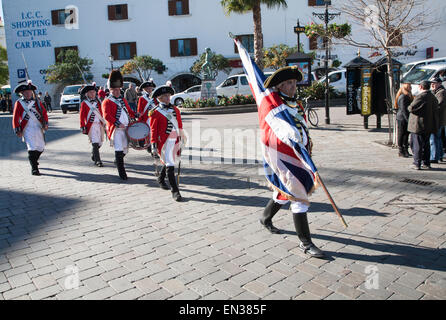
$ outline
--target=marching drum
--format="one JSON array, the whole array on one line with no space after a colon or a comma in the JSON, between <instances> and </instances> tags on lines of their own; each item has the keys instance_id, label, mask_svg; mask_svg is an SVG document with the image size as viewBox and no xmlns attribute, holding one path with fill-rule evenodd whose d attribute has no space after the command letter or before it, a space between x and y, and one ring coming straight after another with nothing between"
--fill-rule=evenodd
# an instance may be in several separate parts
<instances>
[{"instance_id":1,"label":"marching drum","mask_svg":"<svg viewBox=\"0 0 446 320\"><path fill-rule=\"evenodd\" d=\"M129 124L127 130L127 135L129 142L129 146L134 149L138 150L147 149L150 145L150 127L146 123L142 122L134 122Z\"/></svg>"}]
</instances>

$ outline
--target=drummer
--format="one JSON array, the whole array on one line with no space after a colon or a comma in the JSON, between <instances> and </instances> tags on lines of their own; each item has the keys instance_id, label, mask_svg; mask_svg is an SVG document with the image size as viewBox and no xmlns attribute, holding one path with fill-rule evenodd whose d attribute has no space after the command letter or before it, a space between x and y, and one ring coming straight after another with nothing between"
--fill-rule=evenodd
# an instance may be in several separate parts
<instances>
[{"instance_id":1,"label":"drummer","mask_svg":"<svg viewBox=\"0 0 446 320\"><path fill-rule=\"evenodd\" d=\"M155 158L159 158L163 165L157 181L162 189L168 190L169 188L165 182L166 172L167 174L173 199L176 201L183 201L175 178L174 167L176 163L180 161L181 148L185 141L185 137L183 129L181 116L180 112L176 106L170 104L170 97L174 94L174 90L168 86L160 86L153 91L152 98L159 102L158 106L150 111L151 142L152 144L152 154Z\"/></svg>"},{"instance_id":2,"label":"drummer","mask_svg":"<svg viewBox=\"0 0 446 320\"><path fill-rule=\"evenodd\" d=\"M102 116L102 112L100 103L96 96L98 88L96 87L96 83L93 82L91 85L87 85L82 88L80 92L81 96L85 97L81 104L80 111L80 126L82 133L88 135L89 140L92 145L92 161L94 161L95 165L99 167L104 167L100 157L99 149L102 145L104 140L104 131L105 121Z\"/></svg>"},{"instance_id":3,"label":"drummer","mask_svg":"<svg viewBox=\"0 0 446 320\"><path fill-rule=\"evenodd\" d=\"M129 106L128 102L121 96L121 89L124 83L122 75L119 70L112 70L109 79L110 95L103 101L102 106L103 113L107 124L107 134L111 144L115 150L115 159L119 175L121 179L126 180L128 179L124 165L124 157L128 152L128 140L126 130L130 122L134 120L135 116L134 112Z\"/></svg>"},{"instance_id":4,"label":"drummer","mask_svg":"<svg viewBox=\"0 0 446 320\"><path fill-rule=\"evenodd\" d=\"M139 121L144 122L150 126L149 114L150 110L154 108L158 103L157 99L152 99L150 96L152 92L156 86L152 78L144 82L140 85L139 89L142 94L138 101L137 109ZM150 144L147 150L151 154L151 148Z\"/></svg>"}]
</instances>

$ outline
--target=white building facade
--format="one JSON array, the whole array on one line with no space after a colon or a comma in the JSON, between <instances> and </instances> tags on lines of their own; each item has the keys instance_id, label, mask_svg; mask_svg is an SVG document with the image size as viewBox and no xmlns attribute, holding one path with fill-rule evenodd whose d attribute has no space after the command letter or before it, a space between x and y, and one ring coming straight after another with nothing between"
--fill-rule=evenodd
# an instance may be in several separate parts
<instances>
[{"instance_id":1,"label":"white building facade","mask_svg":"<svg viewBox=\"0 0 446 320\"><path fill-rule=\"evenodd\" d=\"M12 89L20 81L25 80L25 64L22 54L27 64L30 77L42 92L48 91L55 97L60 91L60 86L48 84L45 79L45 70L56 61L57 54L61 51L72 48L78 50L81 57L86 57L93 60L91 71L97 84L104 85L107 81L101 76L110 72L111 64L115 68L121 66L133 56L149 55L162 61L168 69L162 74L153 72L151 76L159 86L169 80L177 81L173 84L182 87L187 86L190 79L190 68L207 46L215 52L233 60L233 73L241 71L233 42L228 36L229 31L236 35L244 35L244 41L248 46L252 46L253 22L251 13L226 15L218 0L38 0L3 0L4 21L9 61L10 81ZM324 11L323 0L293 0L288 2L288 8L268 9L262 6L262 23L264 38L264 47L281 44L292 46L297 45L297 36L294 32L294 27L299 19L302 26L313 21L320 23L311 13ZM430 39L420 42L416 48L401 49L401 55L397 58L403 63L426 58L426 50L434 47L434 57L446 56L446 45L443 39L446 29L444 25ZM332 49L332 55L344 64L356 56L357 49L346 46L338 47ZM446 14L444 0L427 0L426 2L436 6ZM302 33L301 41L304 45L305 51L309 51L310 41ZM341 16L332 22L344 23L346 19ZM217 83L223 80L227 75L220 72ZM363 51L362 55L367 58L371 53Z\"/></svg>"}]
</instances>

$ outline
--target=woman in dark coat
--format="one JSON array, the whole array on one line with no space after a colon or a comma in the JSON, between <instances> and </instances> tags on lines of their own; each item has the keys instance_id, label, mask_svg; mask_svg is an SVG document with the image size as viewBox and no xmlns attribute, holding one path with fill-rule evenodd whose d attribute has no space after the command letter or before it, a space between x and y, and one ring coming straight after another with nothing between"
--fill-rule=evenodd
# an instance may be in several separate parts
<instances>
[{"instance_id":1,"label":"woman in dark coat","mask_svg":"<svg viewBox=\"0 0 446 320\"><path fill-rule=\"evenodd\" d=\"M407 83L403 83L396 96L395 103L395 107L398 111L396 117L398 125L398 138L399 156L408 158L410 155L408 151L409 145L408 138L409 140L408 124L409 114L408 107L413 100L413 96L411 92L411 84Z\"/></svg>"}]
</instances>

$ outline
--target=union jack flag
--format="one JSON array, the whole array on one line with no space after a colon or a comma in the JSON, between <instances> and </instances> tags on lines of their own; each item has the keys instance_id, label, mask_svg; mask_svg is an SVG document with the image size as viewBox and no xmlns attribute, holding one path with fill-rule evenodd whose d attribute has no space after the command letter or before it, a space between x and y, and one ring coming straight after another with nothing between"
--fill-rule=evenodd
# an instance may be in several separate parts
<instances>
[{"instance_id":1,"label":"union jack flag","mask_svg":"<svg viewBox=\"0 0 446 320\"><path fill-rule=\"evenodd\" d=\"M299 201L309 204L308 197L318 185L316 176L317 170L305 146L309 143L309 138L306 134L307 130L298 130L296 124L307 127L306 119L299 114L297 109L286 105L280 97L278 92L265 88L263 84L266 78L262 71L257 66L239 40L234 39L252 92L258 107L258 112L265 174L270 186L279 192L281 196L294 201Z\"/></svg>"}]
</instances>

